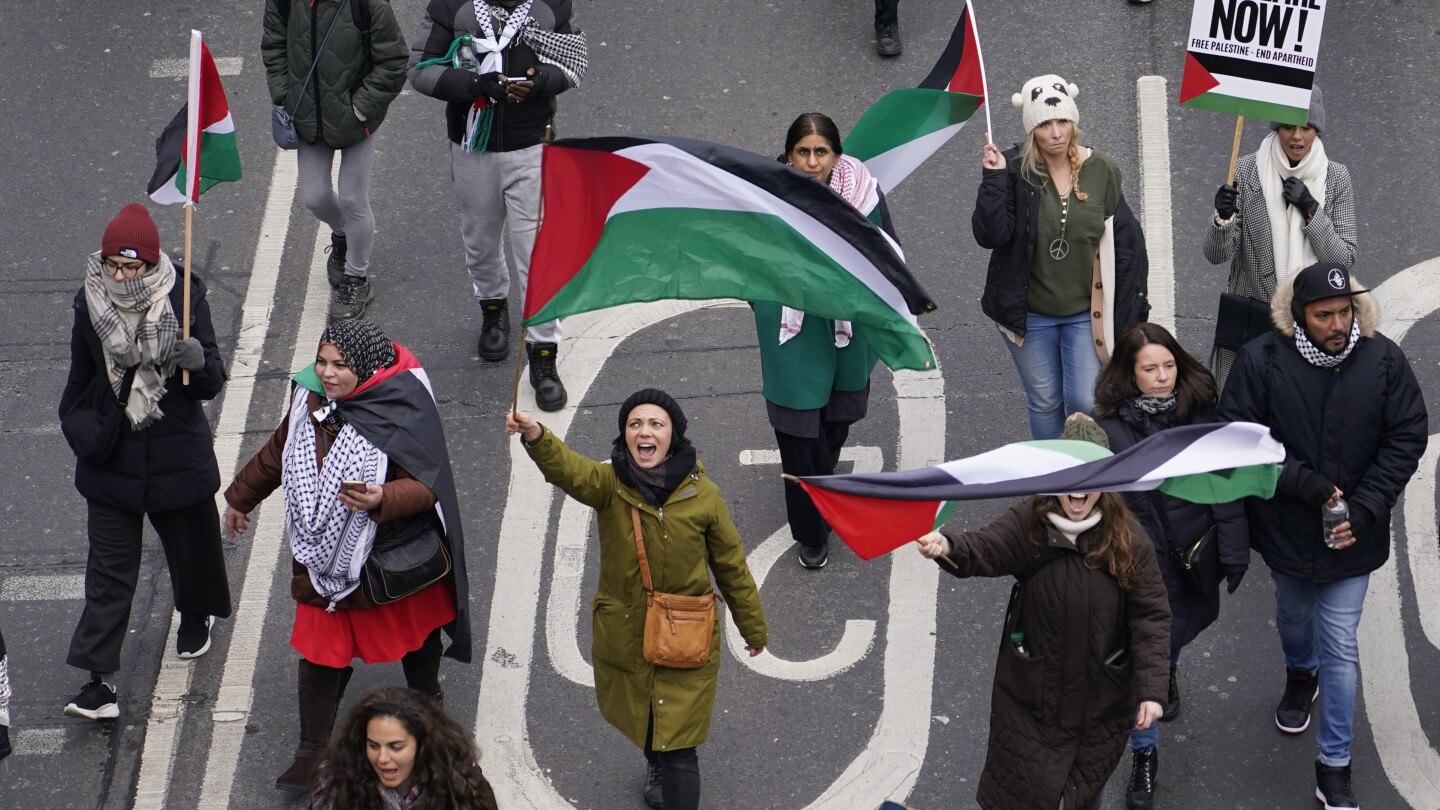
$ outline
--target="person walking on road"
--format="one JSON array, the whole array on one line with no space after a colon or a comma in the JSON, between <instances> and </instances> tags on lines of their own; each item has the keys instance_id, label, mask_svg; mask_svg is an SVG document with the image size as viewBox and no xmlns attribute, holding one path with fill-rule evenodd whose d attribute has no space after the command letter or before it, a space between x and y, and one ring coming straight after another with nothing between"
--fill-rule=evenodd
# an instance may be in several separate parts
<instances>
[{"instance_id":1,"label":"person walking on road","mask_svg":"<svg viewBox=\"0 0 1440 810\"><path fill-rule=\"evenodd\" d=\"M971 225L977 244L992 251L981 303L984 313L998 324L1024 386L1031 437L1051 440L1060 434L1067 414L1092 410L1094 381L1119 335L1137 322L1147 321L1150 307L1147 296L1148 261L1142 228L1123 198L1121 172L1105 154L1083 145L1075 98L1079 88L1054 74L1032 78L1011 101L1021 110L1026 139L1004 152L992 143L984 144L983 174Z\"/></svg>"},{"instance_id":2,"label":"person walking on road","mask_svg":"<svg viewBox=\"0 0 1440 810\"><path fill-rule=\"evenodd\" d=\"M1321 262L1352 268L1357 260L1357 226L1352 179L1346 166L1329 160L1321 136L1326 124L1322 92L1317 85L1313 89L1307 126L1275 125L1255 153L1240 157L1236 164L1234 185L1223 185L1216 193L1214 214L1207 228L1203 251L1211 265L1231 261L1227 292L1268 304L1275 293L1297 270ZM1234 361L1234 352L1216 347L1211 354L1211 366L1222 390Z\"/></svg>"},{"instance_id":3,"label":"person walking on road","mask_svg":"<svg viewBox=\"0 0 1440 810\"><path fill-rule=\"evenodd\" d=\"M438 810L497 810L494 794L479 765L479 750L472 735L446 713L439 704L416 690L399 687L380 687L361 699L348 715L319 765L318 784L311 797L311 810L360 810L398 808L422 808Z\"/></svg>"},{"instance_id":4,"label":"person walking on road","mask_svg":"<svg viewBox=\"0 0 1440 810\"><path fill-rule=\"evenodd\" d=\"M1285 446L1287 454L1274 498L1246 500L1252 543L1270 568L1275 585L1276 622L1286 669L1284 692L1273 719L1280 732L1298 736L1310 726L1313 702L1319 708L1315 795L1328 810L1357 807L1351 776L1351 750L1358 665L1357 632L1371 573L1389 560L1391 511L1417 467L1428 441L1428 416L1421 388L1401 348L1378 331L1379 308L1369 291L1340 264L1317 262L1279 284L1270 311L1277 329L1242 346L1219 404L1221 419L1265 424ZM1322 520L1322 507L1334 531Z\"/></svg>"},{"instance_id":5,"label":"person walking on road","mask_svg":"<svg viewBox=\"0 0 1440 810\"><path fill-rule=\"evenodd\" d=\"M141 564L143 521L147 515L164 549L175 607L181 613L175 652L185 660L208 652L213 617L229 617L231 603L215 498L220 482L211 429L201 404L218 396L228 376L219 353L203 281L192 273L190 288L190 338L182 338L184 276L161 249L156 225L145 207L134 203L124 206L104 230L101 249L88 257L82 289L75 295L70 368L59 406L62 430L76 455L75 487L86 500L89 547L85 577L85 604L70 644L67 664L90 672L90 680L64 709L66 715L96 720L119 716L117 691L103 678L118 671Z\"/></svg>"},{"instance_id":6,"label":"person walking on road","mask_svg":"<svg viewBox=\"0 0 1440 810\"><path fill-rule=\"evenodd\" d=\"M898 10L899 0L875 0L875 9L874 22L877 52L880 56L889 58L898 56L902 53L903 47L900 35L898 19Z\"/></svg>"},{"instance_id":7,"label":"person walking on road","mask_svg":"<svg viewBox=\"0 0 1440 810\"><path fill-rule=\"evenodd\" d=\"M438 701L444 698L439 676L442 653L441 628L453 639L445 655L462 662L470 661L467 583L460 513L440 417L424 371L415 356L366 320L333 321L322 333L315 363L295 376L288 415L226 490L225 527L232 538L248 529L248 514L282 484L292 559L291 596L298 602L290 644L301 656L298 666L299 742L292 765L275 781L278 789L300 792L310 789L316 762L328 739L356 657L368 664L401 661L407 684ZM402 597L379 601L377 591L361 583L371 552L405 537L432 538L437 531L452 565L438 580Z\"/></svg>"},{"instance_id":8,"label":"person walking on road","mask_svg":"<svg viewBox=\"0 0 1440 810\"><path fill-rule=\"evenodd\" d=\"M810 316L801 311L770 303L752 302L762 369L762 393L780 453L782 472L795 476L833 474L852 425L867 414L870 374L878 358L852 323ZM780 160L828 187L894 237L886 203L875 179L861 161L843 154L838 128L827 115L805 112L791 123ZM788 523L798 546L798 560L804 568L817 569L827 565L829 528L811 500L792 479L783 482Z\"/></svg>"},{"instance_id":9,"label":"person walking on road","mask_svg":"<svg viewBox=\"0 0 1440 810\"><path fill-rule=\"evenodd\" d=\"M541 145L552 137L557 96L581 83L587 68L586 35L573 25L571 0L428 0L422 35L411 52L410 83L420 93L445 101L452 179L459 205L466 266L483 318L477 350L483 361L505 361L509 351L509 276L503 243L508 232L523 304L539 221ZM561 327L557 320L528 326L525 337L530 379L539 409L553 412L565 406L568 397L556 366Z\"/></svg>"},{"instance_id":10,"label":"person walking on road","mask_svg":"<svg viewBox=\"0 0 1440 810\"><path fill-rule=\"evenodd\" d=\"M369 274L376 224L370 201L370 185L377 145L376 137L390 105L404 87L408 46L388 0L266 0L261 47L272 104L283 107L292 115L300 137L297 155L299 192L306 207L332 231L327 273L332 292L330 319L361 318L374 296ZM339 154L338 194L331 181L332 165Z\"/></svg>"},{"instance_id":11,"label":"person walking on road","mask_svg":"<svg viewBox=\"0 0 1440 810\"><path fill-rule=\"evenodd\" d=\"M618 430L609 465L582 456L525 413L507 414L506 434L520 434L525 449L547 480L598 513L601 568L593 608L592 660L597 701L603 717L644 752L648 765L643 797L648 806L668 810L697 810L701 781L696 749L709 735L720 660L719 615L710 637L708 661L697 668L683 669L652 664L642 652L647 610L647 592L700 596L712 594L712 576L752 657L761 654L768 641L768 630L757 587L746 562L745 550L720 488L710 479L685 433L688 420L677 402L662 390L644 388L628 397L618 412Z\"/></svg>"},{"instance_id":12,"label":"person walking on road","mask_svg":"<svg viewBox=\"0 0 1440 810\"><path fill-rule=\"evenodd\" d=\"M986 760L978 786L977 801L984 810L1074 808L1099 808L1105 783L1123 754L1127 730L1147 731L1162 715L1168 664L1170 609L1152 545L1119 493L1090 493L1035 497L1018 503L989 525L971 532L931 532L918 540L920 553L956 577L1014 577L1017 581L1006 616L994 679ZM1106 434L1084 413L1069 418L1061 438L1106 444Z\"/></svg>"},{"instance_id":13,"label":"person walking on road","mask_svg":"<svg viewBox=\"0 0 1440 810\"><path fill-rule=\"evenodd\" d=\"M1217 394L1214 379L1204 365L1183 349L1168 330L1156 324L1140 323L1120 335L1111 358L1097 379L1095 393L1097 422L1106 433L1112 450L1118 453L1159 432L1172 427L1216 421ZM1217 579L1200 588L1183 574L1180 554L1208 536L1208 552L1216 552L1230 594L1235 592L1248 569L1250 551L1243 502L1210 505L1190 503L1155 491L1124 494L1128 506L1154 544L1157 563L1168 595L1172 617L1169 649L1170 663L1167 695L1161 722L1178 718L1181 704L1177 667L1182 649L1218 618L1220 597ZM1153 807L1158 777L1159 725L1152 723L1148 729L1131 731L1132 767L1126 802L1127 810L1148 810Z\"/></svg>"}]
</instances>

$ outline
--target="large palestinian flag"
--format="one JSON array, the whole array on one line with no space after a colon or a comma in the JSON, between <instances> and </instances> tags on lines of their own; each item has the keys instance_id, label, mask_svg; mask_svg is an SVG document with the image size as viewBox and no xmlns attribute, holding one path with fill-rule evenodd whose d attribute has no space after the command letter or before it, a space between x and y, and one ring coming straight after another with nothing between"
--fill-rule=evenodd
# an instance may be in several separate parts
<instances>
[{"instance_id":1,"label":"large palestinian flag","mask_svg":"<svg viewBox=\"0 0 1440 810\"><path fill-rule=\"evenodd\" d=\"M729 298L786 305L820 317L852 321L864 327L867 343L891 369L930 369L936 361L914 315L936 308L906 267L897 243L830 189L775 160L717 144L677 138L615 137L565 140L544 147L542 175L543 216L530 267L523 316L526 325L627 303L674 299L699 300Z\"/></svg>"},{"instance_id":2,"label":"large palestinian flag","mask_svg":"<svg viewBox=\"0 0 1440 810\"><path fill-rule=\"evenodd\" d=\"M240 180L241 170L234 124L215 63L199 32L192 29L189 90L186 103L173 118L156 141L156 168L146 189L152 199L161 204L193 202L217 183Z\"/></svg>"},{"instance_id":3,"label":"large palestinian flag","mask_svg":"<svg viewBox=\"0 0 1440 810\"><path fill-rule=\"evenodd\" d=\"M904 545L939 527L949 516L955 501L1103 491L1159 491L1195 503L1224 503L1251 496L1272 497L1286 451L1263 425L1239 422L1180 426L1150 436L1118 454L1088 442L1064 440L1033 441L1010 444L979 455L921 469L883 473L806 477L798 479L835 532L863 559L871 559Z\"/></svg>"},{"instance_id":4,"label":"large palestinian flag","mask_svg":"<svg viewBox=\"0 0 1440 810\"><path fill-rule=\"evenodd\" d=\"M889 192L957 133L985 99L987 91L982 58L971 5L967 1L950 40L936 65L919 87L894 90L884 96L861 117L844 142L844 152L861 160L878 180L882 191Z\"/></svg>"},{"instance_id":5,"label":"large palestinian flag","mask_svg":"<svg viewBox=\"0 0 1440 810\"><path fill-rule=\"evenodd\" d=\"M1182 105L1292 125L1306 125L1323 26L1324 8L1318 4L1242 3L1195 0L1179 96Z\"/></svg>"}]
</instances>

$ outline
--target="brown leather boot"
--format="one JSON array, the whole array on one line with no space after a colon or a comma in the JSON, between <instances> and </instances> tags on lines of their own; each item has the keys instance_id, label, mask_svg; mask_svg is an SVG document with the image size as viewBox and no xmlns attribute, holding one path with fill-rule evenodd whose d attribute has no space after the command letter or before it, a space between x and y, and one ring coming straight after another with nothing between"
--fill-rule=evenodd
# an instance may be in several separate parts
<instances>
[{"instance_id":1,"label":"brown leather boot","mask_svg":"<svg viewBox=\"0 0 1440 810\"><path fill-rule=\"evenodd\" d=\"M311 789L314 772L324 748L328 743L339 704L353 671L351 667L335 668L314 664L301 658L298 669L298 703L300 722L300 739L292 765L276 780L275 787L283 791L303 794Z\"/></svg>"}]
</instances>

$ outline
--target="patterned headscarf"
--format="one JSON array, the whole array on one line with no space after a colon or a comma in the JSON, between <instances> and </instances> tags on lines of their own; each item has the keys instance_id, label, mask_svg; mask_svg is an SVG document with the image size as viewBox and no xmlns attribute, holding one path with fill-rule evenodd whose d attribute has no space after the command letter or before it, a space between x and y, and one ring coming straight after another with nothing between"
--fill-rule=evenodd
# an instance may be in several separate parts
<instances>
[{"instance_id":1,"label":"patterned headscarf","mask_svg":"<svg viewBox=\"0 0 1440 810\"><path fill-rule=\"evenodd\" d=\"M331 322L322 333L320 343L334 345L356 376L360 385L366 382L375 372L396 362L396 355L393 342L374 324L368 320L350 319Z\"/></svg>"}]
</instances>

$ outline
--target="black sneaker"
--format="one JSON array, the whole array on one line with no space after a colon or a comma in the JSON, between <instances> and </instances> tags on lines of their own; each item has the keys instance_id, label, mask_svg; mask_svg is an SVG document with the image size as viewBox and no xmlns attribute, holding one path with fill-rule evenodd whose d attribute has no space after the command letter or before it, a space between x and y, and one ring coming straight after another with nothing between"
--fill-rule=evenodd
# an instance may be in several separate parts
<instances>
[{"instance_id":1,"label":"black sneaker","mask_svg":"<svg viewBox=\"0 0 1440 810\"><path fill-rule=\"evenodd\" d=\"M1158 770L1158 752L1154 745L1132 750L1132 770L1126 794L1126 810L1152 810Z\"/></svg>"},{"instance_id":2,"label":"black sneaker","mask_svg":"<svg viewBox=\"0 0 1440 810\"><path fill-rule=\"evenodd\" d=\"M1359 805L1354 795L1351 779L1351 769L1349 765L1337 767L1328 766L1317 760L1315 766L1317 787L1315 794L1316 799L1321 802L1326 810L1358 810Z\"/></svg>"},{"instance_id":3,"label":"black sneaker","mask_svg":"<svg viewBox=\"0 0 1440 810\"><path fill-rule=\"evenodd\" d=\"M1311 706L1318 694L1318 680L1316 674L1305 670L1293 670L1287 668L1287 679L1283 697L1275 712L1275 724L1282 733L1293 735L1301 734L1309 727L1311 715Z\"/></svg>"},{"instance_id":4,"label":"black sneaker","mask_svg":"<svg viewBox=\"0 0 1440 810\"><path fill-rule=\"evenodd\" d=\"M1161 722L1168 722L1177 718L1180 713L1181 698L1178 685L1178 675L1176 665L1171 665L1169 675L1166 701L1161 718Z\"/></svg>"},{"instance_id":5,"label":"black sneaker","mask_svg":"<svg viewBox=\"0 0 1440 810\"><path fill-rule=\"evenodd\" d=\"M374 293L367 277L346 275L339 286L333 290L329 314L330 321L356 319L363 317L366 307L373 301Z\"/></svg>"},{"instance_id":6,"label":"black sneaker","mask_svg":"<svg viewBox=\"0 0 1440 810\"><path fill-rule=\"evenodd\" d=\"M643 798L646 805L654 810L663 810L663 796L662 792L663 778L663 771L659 763L647 763L646 777Z\"/></svg>"},{"instance_id":7,"label":"black sneaker","mask_svg":"<svg viewBox=\"0 0 1440 810\"><path fill-rule=\"evenodd\" d=\"M327 278L332 289L338 288L345 277L345 266L347 258L347 240L344 232L331 232L331 246L324 251L329 254L327 262Z\"/></svg>"},{"instance_id":8,"label":"black sneaker","mask_svg":"<svg viewBox=\"0 0 1440 810\"><path fill-rule=\"evenodd\" d=\"M478 342L478 353L483 360L493 362L506 360L509 350L508 341L510 330L507 299L480 300L482 315L482 324Z\"/></svg>"},{"instance_id":9,"label":"black sneaker","mask_svg":"<svg viewBox=\"0 0 1440 810\"><path fill-rule=\"evenodd\" d=\"M883 57L894 57L900 55L903 49L899 31L898 23L893 24L876 24L875 28L876 34L876 49L878 54Z\"/></svg>"},{"instance_id":10,"label":"black sneaker","mask_svg":"<svg viewBox=\"0 0 1440 810\"><path fill-rule=\"evenodd\" d=\"M557 345L553 343L527 343L527 353L529 364L529 379L535 391L537 405L542 411L553 412L564 407L569 397L558 375L556 360Z\"/></svg>"},{"instance_id":11,"label":"black sneaker","mask_svg":"<svg viewBox=\"0 0 1440 810\"><path fill-rule=\"evenodd\" d=\"M118 699L114 688L96 678L83 686L76 698L66 705L62 713L67 716L85 718L90 720L113 719L118 717Z\"/></svg>"},{"instance_id":12,"label":"black sneaker","mask_svg":"<svg viewBox=\"0 0 1440 810\"><path fill-rule=\"evenodd\" d=\"M798 559L801 566L808 569L821 569L828 563L828 543L817 546L811 546L803 544L798 544Z\"/></svg>"},{"instance_id":13,"label":"black sneaker","mask_svg":"<svg viewBox=\"0 0 1440 810\"><path fill-rule=\"evenodd\" d=\"M176 648L178 657L182 659L193 659L205 654L211 646L210 629L213 623L213 617L207 615L189 614L182 613L177 638Z\"/></svg>"}]
</instances>

